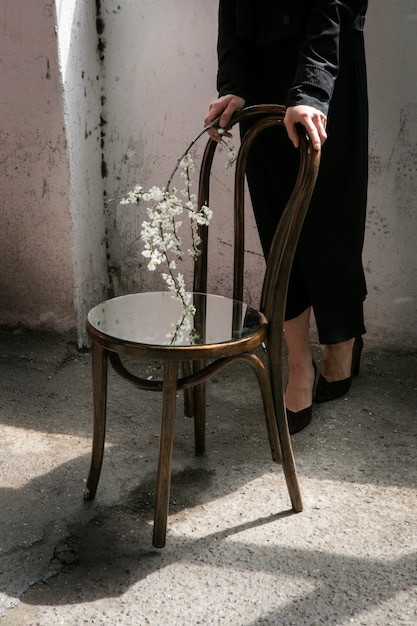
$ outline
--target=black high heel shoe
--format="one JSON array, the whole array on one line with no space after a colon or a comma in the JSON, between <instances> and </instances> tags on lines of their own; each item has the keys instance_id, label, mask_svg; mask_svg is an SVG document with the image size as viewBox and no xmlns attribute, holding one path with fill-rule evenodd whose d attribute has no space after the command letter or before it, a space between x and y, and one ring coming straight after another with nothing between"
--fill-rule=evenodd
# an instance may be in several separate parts
<instances>
[{"instance_id":1,"label":"black high heel shoe","mask_svg":"<svg viewBox=\"0 0 417 626\"><path fill-rule=\"evenodd\" d=\"M351 386L353 377L359 374L361 354L363 347L363 341L362 336L357 336L355 340L352 351L352 359L351 376L342 380L329 382L321 375L319 376L314 399L316 403L321 403L337 399L347 394Z\"/></svg>"},{"instance_id":2,"label":"black high heel shoe","mask_svg":"<svg viewBox=\"0 0 417 626\"><path fill-rule=\"evenodd\" d=\"M312 404L304 409L296 412L286 408L287 419L289 432L291 435L296 433L308 426L312 419L313 401ZM317 368L315 362L313 361L314 374L314 378L312 394L312 398L313 400L314 390L317 374Z\"/></svg>"}]
</instances>

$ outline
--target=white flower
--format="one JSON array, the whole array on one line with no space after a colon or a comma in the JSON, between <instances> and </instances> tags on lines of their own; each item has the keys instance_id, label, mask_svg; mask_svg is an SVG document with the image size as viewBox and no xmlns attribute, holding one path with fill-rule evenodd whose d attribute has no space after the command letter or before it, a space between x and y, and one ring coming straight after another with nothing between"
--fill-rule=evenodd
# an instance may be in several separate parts
<instances>
[{"instance_id":1,"label":"white flower","mask_svg":"<svg viewBox=\"0 0 417 626\"><path fill-rule=\"evenodd\" d=\"M179 165L181 169L195 170L195 166L192 158L190 153L186 153L182 158Z\"/></svg>"},{"instance_id":2,"label":"white flower","mask_svg":"<svg viewBox=\"0 0 417 626\"><path fill-rule=\"evenodd\" d=\"M232 149L228 151L227 159L226 168L230 168L234 163L237 157L237 152L235 148Z\"/></svg>"},{"instance_id":3,"label":"white flower","mask_svg":"<svg viewBox=\"0 0 417 626\"><path fill-rule=\"evenodd\" d=\"M150 259L147 266L150 271L154 271L155 270L157 266L161 264L163 260L163 256L157 249L153 249L152 251L145 250L143 253L144 256L149 256ZM145 254L148 253L149 251L149 254Z\"/></svg>"},{"instance_id":4,"label":"white flower","mask_svg":"<svg viewBox=\"0 0 417 626\"><path fill-rule=\"evenodd\" d=\"M204 225L208 225L211 220L213 213L209 207L203 205L200 210L196 215L196 220L198 224Z\"/></svg>"},{"instance_id":5,"label":"white flower","mask_svg":"<svg viewBox=\"0 0 417 626\"><path fill-rule=\"evenodd\" d=\"M226 168L230 168L234 163L236 161L237 155L237 151L236 147L232 144L231 139L231 138L224 136L222 136L222 138L221 145L227 149L227 157Z\"/></svg>"},{"instance_id":6,"label":"white flower","mask_svg":"<svg viewBox=\"0 0 417 626\"><path fill-rule=\"evenodd\" d=\"M198 232L199 226L208 226L213 214L208 206L198 207L197 197L191 190L193 183L191 175L195 168L193 158L188 150L179 161L166 187L153 186L146 193L141 185L137 185L120 200L120 205L146 203L147 220L142 222L141 237L144 244L142 255L148 259L147 269L154 271L161 263L169 270L162 272L162 277L173 296L181 302L183 314L170 335L172 341L182 341L184 331L188 330L188 341L196 342L198 338L192 324L192 320L195 314L195 308L192 304L192 294L186 291L183 273L176 273L178 262L183 260L182 241L179 232L183 222L177 218L185 211L190 221L192 242L189 254L194 261L199 258L201 239ZM236 149L230 143L227 137L222 136L222 142L228 149L228 168L236 158ZM176 188L171 186L171 180L178 169L186 187L179 194ZM223 135L224 130L219 128L219 134ZM195 139L190 145L189 150L195 144Z\"/></svg>"},{"instance_id":7,"label":"white flower","mask_svg":"<svg viewBox=\"0 0 417 626\"><path fill-rule=\"evenodd\" d=\"M186 207L189 211L194 212L196 211L196 204L190 200L188 200L185 204ZM188 216L191 217L191 215Z\"/></svg>"}]
</instances>

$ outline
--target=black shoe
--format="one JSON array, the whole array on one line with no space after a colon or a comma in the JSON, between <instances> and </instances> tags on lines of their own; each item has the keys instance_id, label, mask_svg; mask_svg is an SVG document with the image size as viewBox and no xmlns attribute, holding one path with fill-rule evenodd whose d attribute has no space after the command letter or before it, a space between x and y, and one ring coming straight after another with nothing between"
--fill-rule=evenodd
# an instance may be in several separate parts
<instances>
[{"instance_id":1,"label":"black shoe","mask_svg":"<svg viewBox=\"0 0 417 626\"><path fill-rule=\"evenodd\" d=\"M290 434L294 434L300 431L310 424L312 418L313 404L306 408L296 412L286 409L287 421ZM314 376L313 389L312 396L313 396L316 377L317 375L317 368L315 363L313 360Z\"/></svg>"},{"instance_id":2,"label":"black shoe","mask_svg":"<svg viewBox=\"0 0 417 626\"><path fill-rule=\"evenodd\" d=\"M286 413L287 417L289 433L292 435L300 431L306 427L311 422L312 418L312 413L313 405L310 406L300 411L296 412L286 409Z\"/></svg>"},{"instance_id":3,"label":"black shoe","mask_svg":"<svg viewBox=\"0 0 417 626\"><path fill-rule=\"evenodd\" d=\"M328 381L321 375L319 376L314 399L316 403L321 403L337 399L346 395L351 387L353 376L359 375L360 367L360 361L363 344L363 338L360 336L355 339L352 352L352 359L351 376L345 379L338 381Z\"/></svg>"}]
</instances>

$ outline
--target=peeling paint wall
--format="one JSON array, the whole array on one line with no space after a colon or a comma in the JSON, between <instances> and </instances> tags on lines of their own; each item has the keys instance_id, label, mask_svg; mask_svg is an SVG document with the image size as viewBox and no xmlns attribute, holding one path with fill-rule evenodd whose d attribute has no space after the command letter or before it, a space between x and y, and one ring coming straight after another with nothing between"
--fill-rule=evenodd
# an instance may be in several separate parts
<instances>
[{"instance_id":1,"label":"peeling paint wall","mask_svg":"<svg viewBox=\"0 0 417 626\"><path fill-rule=\"evenodd\" d=\"M80 344L86 342L85 321L89 308L109 296L106 253L105 212L103 194L106 171L104 158L102 106L105 98L102 73L103 53L102 34L104 26L101 15L101 1L87 2L83 0L56 0L56 8L59 58L62 81L65 124L68 147L69 171L70 180L68 198L68 209L71 217L72 233L72 260L74 271L74 301L78 339Z\"/></svg>"},{"instance_id":2,"label":"peeling paint wall","mask_svg":"<svg viewBox=\"0 0 417 626\"><path fill-rule=\"evenodd\" d=\"M209 102L216 97L216 59L217 3L203 0L172 2L165 0L156 3L151 0L118 2L114 0L107 0L105 22L109 25L106 40L105 77L106 100L105 115L107 122L106 151L109 173L107 180L107 196L115 199L138 182L146 188L165 185L178 157L202 127ZM160 284L158 273L148 273L141 254L140 227L145 215L144 208L119 206L117 202L109 202L109 248L113 285L116 293L157 288ZM231 197L231 174L225 170L226 154L221 152L216 158L210 206L219 217L212 224L210 241L213 252L211 267L213 277L211 287L218 293L230 293L232 228ZM264 264L253 218L248 207L248 223L247 298L257 303ZM197 162L206 141L205 137L193 150ZM187 285L191 283L190 266L184 266ZM182 235L188 241L187 232L184 227ZM179 189L182 181L176 180Z\"/></svg>"},{"instance_id":3,"label":"peeling paint wall","mask_svg":"<svg viewBox=\"0 0 417 626\"><path fill-rule=\"evenodd\" d=\"M71 220L68 211L68 166L56 42L54 7L51 1L2 0L0 15L0 193L1 216L0 241L0 324L14 325L21 323L36 328L61 331L72 330L75 324Z\"/></svg>"},{"instance_id":4,"label":"peeling paint wall","mask_svg":"<svg viewBox=\"0 0 417 626\"><path fill-rule=\"evenodd\" d=\"M150 275L144 266L139 239L143 210L120 206L117 198L139 181L143 186L164 185L181 151L200 129L209 102L215 95L217 1L118 0L3 0L0 16L0 115L0 167L2 226L0 230L0 324L25 324L34 328L76 332L80 344L86 341L84 326L87 309L109 295L154 288L159 284L157 275ZM417 338L417 258L414 241L417 231L417 101L415 39L417 8L414 0L380 0L370 6L366 30L370 99L370 176L368 220L364 256L369 292L366 304L368 340L383 346L415 349ZM210 203L216 214L210 241L214 260L212 288L220 294L229 290L232 219L230 208L231 176L224 169L224 155L219 154L213 175L214 189ZM256 304L264 265L255 226L248 207L247 250L247 298ZM198 158L203 142L193 151Z\"/></svg>"},{"instance_id":5,"label":"peeling paint wall","mask_svg":"<svg viewBox=\"0 0 417 626\"><path fill-rule=\"evenodd\" d=\"M107 184L108 195L116 197L136 183L163 185L182 149L200 128L207 104L214 95L216 64L215 54L217 3L200 0L171 2L167 0L118 3L114 0L106 0L106 22L108 26L106 58L106 118L108 122L107 158L109 169ZM417 339L417 256L414 242L417 232L416 162L417 116L417 86L412 77L416 74L415 34L417 26L417 7L413 0L380 0L370 6L366 30L370 94L370 173L369 210L364 258L369 294L366 303L367 341L390 347L415 348ZM157 280L144 269L138 241L143 212L109 203L109 240L114 286L117 293L155 287ZM230 267L227 257L231 244L231 216L224 199L230 191L230 182L219 163L214 179L218 192L211 198L211 206L219 215L212 232L211 243L214 250L214 271L218 276L213 287L220 293L226 292ZM248 298L256 303L263 267L263 263L255 227L249 214L248 241Z\"/></svg>"},{"instance_id":6,"label":"peeling paint wall","mask_svg":"<svg viewBox=\"0 0 417 626\"><path fill-rule=\"evenodd\" d=\"M106 157L109 172L106 191L108 198L117 198L138 181L148 188L153 185L161 186L165 184L181 152L202 127L202 120L209 101L215 94L215 29L217 9L216 3L197 0L191 2L180 2L144 0L140 2L128 1L106 0L104 16L106 28L105 81L106 101L103 114L106 120ZM145 213L132 207L120 207L116 200L108 203L109 219L108 223L110 264L113 285L116 293L153 288L159 283L157 275L151 275L144 269L139 240L140 228Z\"/></svg>"},{"instance_id":7,"label":"peeling paint wall","mask_svg":"<svg viewBox=\"0 0 417 626\"><path fill-rule=\"evenodd\" d=\"M98 32L100 3L81 0L3 0L0 15L0 75L1 79L0 114L2 121L0 128L0 169L2 225L0 232L0 323L13 326L20 323L29 327L76 334L80 344L85 343L85 316L90 307L108 294L103 193L103 159L101 117L103 91Z\"/></svg>"}]
</instances>

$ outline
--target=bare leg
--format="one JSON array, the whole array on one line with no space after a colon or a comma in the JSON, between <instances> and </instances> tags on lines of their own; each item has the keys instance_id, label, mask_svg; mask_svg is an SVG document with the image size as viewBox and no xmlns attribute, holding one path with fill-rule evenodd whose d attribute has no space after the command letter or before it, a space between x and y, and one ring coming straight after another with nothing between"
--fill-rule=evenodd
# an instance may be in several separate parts
<instances>
[{"instance_id":1,"label":"bare leg","mask_svg":"<svg viewBox=\"0 0 417 626\"><path fill-rule=\"evenodd\" d=\"M322 374L326 381L331 382L345 380L351 376L352 360L352 353L354 341L354 338L335 344L323 345L323 363Z\"/></svg>"},{"instance_id":2,"label":"bare leg","mask_svg":"<svg viewBox=\"0 0 417 626\"><path fill-rule=\"evenodd\" d=\"M312 356L309 344L309 337L310 317L311 309L307 308L299 317L286 321L284 327L284 335L288 348L288 357L289 375L287 387L285 393L285 399L286 407L292 411L298 412L312 405L312 391L314 383L314 371L312 363Z\"/></svg>"}]
</instances>

